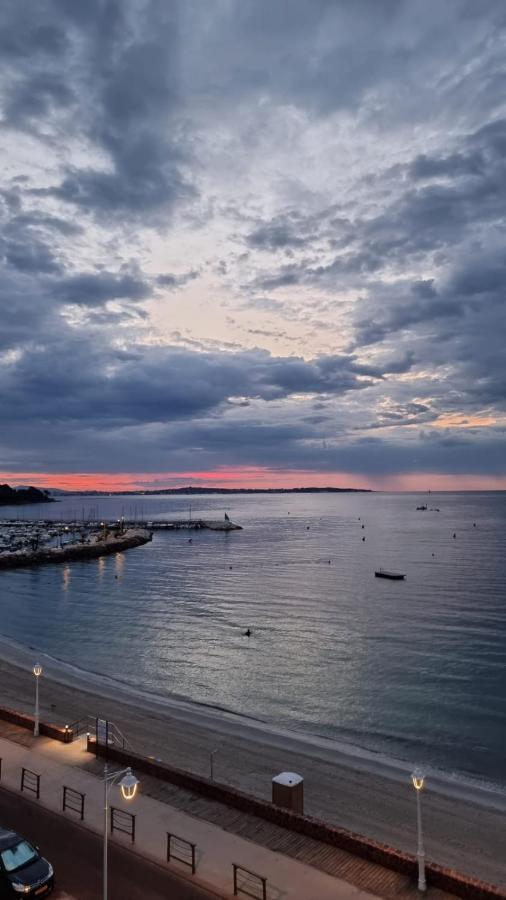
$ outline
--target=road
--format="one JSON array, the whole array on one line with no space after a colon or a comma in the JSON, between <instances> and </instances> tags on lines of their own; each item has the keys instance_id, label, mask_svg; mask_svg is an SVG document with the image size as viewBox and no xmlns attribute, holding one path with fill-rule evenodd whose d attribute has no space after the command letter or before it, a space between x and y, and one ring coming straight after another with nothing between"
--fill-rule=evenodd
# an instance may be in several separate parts
<instances>
[{"instance_id":1,"label":"road","mask_svg":"<svg viewBox=\"0 0 506 900\"><path fill-rule=\"evenodd\" d=\"M55 871L55 889L51 900L96 900L102 896L102 841L100 837L67 819L13 793L0 789L0 824L18 832L40 848L41 854L51 862ZM161 867L144 860L117 845L109 843L109 900L217 900L218 895L198 888Z\"/></svg>"}]
</instances>

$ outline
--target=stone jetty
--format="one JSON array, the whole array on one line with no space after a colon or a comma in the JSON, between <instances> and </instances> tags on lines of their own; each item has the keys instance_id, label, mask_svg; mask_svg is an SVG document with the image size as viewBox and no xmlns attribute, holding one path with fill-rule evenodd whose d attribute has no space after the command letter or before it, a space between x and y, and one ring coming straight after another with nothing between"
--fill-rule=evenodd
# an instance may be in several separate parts
<instances>
[{"instance_id":1,"label":"stone jetty","mask_svg":"<svg viewBox=\"0 0 506 900\"><path fill-rule=\"evenodd\" d=\"M57 563L93 559L109 554L122 551L140 546L152 540L152 532L144 528L129 528L120 533L102 533L94 535L92 541L84 542L68 543L62 547L46 547L33 551L25 549L0 553L0 570L24 566L29 566L50 563Z\"/></svg>"}]
</instances>

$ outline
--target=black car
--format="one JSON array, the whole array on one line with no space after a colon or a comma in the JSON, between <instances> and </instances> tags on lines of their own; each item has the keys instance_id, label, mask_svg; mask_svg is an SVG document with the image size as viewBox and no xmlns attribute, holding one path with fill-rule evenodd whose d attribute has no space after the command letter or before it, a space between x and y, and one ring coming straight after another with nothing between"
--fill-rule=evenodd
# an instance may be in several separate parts
<instances>
[{"instance_id":1,"label":"black car","mask_svg":"<svg viewBox=\"0 0 506 900\"><path fill-rule=\"evenodd\" d=\"M40 855L38 849L15 832L0 827L0 898L26 897L33 898L45 898L52 893L54 880L53 869L50 863Z\"/></svg>"}]
</instances>

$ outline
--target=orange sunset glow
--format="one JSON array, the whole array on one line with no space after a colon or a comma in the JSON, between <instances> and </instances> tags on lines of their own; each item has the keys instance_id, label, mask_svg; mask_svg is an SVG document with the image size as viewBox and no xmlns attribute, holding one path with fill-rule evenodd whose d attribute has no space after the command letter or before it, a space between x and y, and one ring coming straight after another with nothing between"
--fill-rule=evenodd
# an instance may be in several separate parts
<instances>
[{"instance_id":1,"label":"orange sunset glow","mask_svg":"<svg viewBox=\"0 0 506 900\"><path fill-rule=\"evenodd\" d=\"M107 492L136 491L186 487L247 488L265 489L274 488L319 487L362 488L379 491L423 492L428 490L435 491L491 491L506 490L506 476L458 475L435 473L410 473L386 476L362 476L344 472L280 471L259 467L231 467L212 471L200 471L141 473L68 473L0 472L0 481L12 484L28 484L41 488L55 488L72 492L100 491Z\"/></svg>"}]
</instances>

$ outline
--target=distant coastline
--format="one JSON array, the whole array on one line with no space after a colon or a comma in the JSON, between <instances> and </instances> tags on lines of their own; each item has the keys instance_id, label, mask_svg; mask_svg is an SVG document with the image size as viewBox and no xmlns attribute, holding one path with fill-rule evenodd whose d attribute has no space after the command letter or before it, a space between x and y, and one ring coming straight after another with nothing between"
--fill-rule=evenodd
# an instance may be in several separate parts
<instances>
[{"instance_id":1,"label":"distant coastline","mask_svg":"<svg viewBox=\"0 0 506 900\"><path fill-rule=\"evenodd\" d=\"M56 501L47 491L38 489L32 486L25 488L14 489L5 483L0 486L0 506L12 506L43 503L51 503Z\"/></svg>"},{"instance_id":2,"label":"distant coastline","mask_svg":"<svg viewBox=\"0 0 506 900\"><path fill-rule=\"evenodd\" d=\"M241 494L299 494L304 493L308 494L325 493L373 493L372 489L355 488L319 487L271 488L240 488L196 487L189 486L181 488L169 488L153 490L93 491L67 491L59 490L54 493L76 496L137 496L166 495L181 495L218 494L222 495Z\"/></svg>"}]
</instances>

